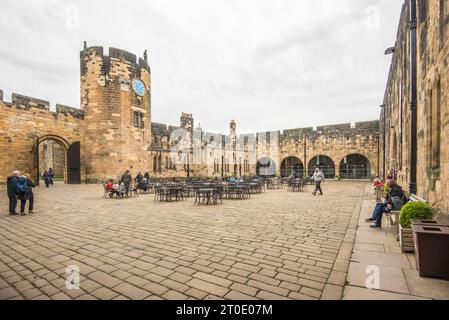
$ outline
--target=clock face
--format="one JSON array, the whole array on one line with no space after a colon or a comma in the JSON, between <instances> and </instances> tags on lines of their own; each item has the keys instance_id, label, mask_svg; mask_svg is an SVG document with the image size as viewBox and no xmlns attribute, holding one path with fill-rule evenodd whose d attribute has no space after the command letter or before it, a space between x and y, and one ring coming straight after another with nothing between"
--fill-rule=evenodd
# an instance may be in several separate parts
<instances>
[{"instance_id":1,"label":"clock face","mask_svg":"<svg viewBox=\"0 0 449 320\"><path fill-rule=\"evenodd\" d=\"M132 82L132 86L135 93L140 96L144 96L145 94L145 87L144 83L140 80L138 79L134 79Z\"/></svg>"}]
</instances>

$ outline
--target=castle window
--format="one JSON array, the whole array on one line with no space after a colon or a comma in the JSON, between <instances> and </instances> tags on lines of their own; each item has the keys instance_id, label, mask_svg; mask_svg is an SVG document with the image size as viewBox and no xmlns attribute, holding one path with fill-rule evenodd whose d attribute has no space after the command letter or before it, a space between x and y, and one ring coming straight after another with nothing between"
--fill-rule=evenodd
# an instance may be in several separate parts
<instances>
[{"instance_id":1,"label":"castle window","mask_svg":"<svg viewBox=\"0 0 449 320\"><path fill-rule=\"evenodd\" d=\"M139 113L135 111L134 112L134 127L138 128L139 126Z\"/></svg>"},{"instance_id":2,"label":"castle window","mask_svg":"<svg viewBox=\"0 0 449 320\"><path fill-rule=\"evenodd\" d=\"M134 112L134 127L139 128L144 128L144 117L143 113L142 113L135 111Z\"/></svg>"},{"instance_id":3,"label":"castle window","mask_svg":"<svg viewBox=\"0 0 449 320\"><path fill-rule=\"evenodd\" d=\"M143 113L140 113L140 128L144 129L142 128L144 128L144 117Z\"/></svg>"}]
</instances>

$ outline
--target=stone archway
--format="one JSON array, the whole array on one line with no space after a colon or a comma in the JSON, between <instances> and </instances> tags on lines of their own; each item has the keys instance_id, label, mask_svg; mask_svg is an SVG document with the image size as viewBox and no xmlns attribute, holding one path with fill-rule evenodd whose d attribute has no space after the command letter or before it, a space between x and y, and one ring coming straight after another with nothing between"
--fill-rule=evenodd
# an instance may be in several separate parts
<instances>
[{"instance_id":1,"label":"stone archway","mask_svg":"<svg viewBox=\"0 0 449 320\"><path fill-rule=\"evenodd\" d=\"M331 179L335 178L335 164L333 160L329 157L324 155L317 155L311 159L308 165L308 170L309 176L313 175L315 168L320 168L323 172L326 178Z\"/></svg>"},{"instance_id":2,"label":"stone archway","mask_svg":"<svg viewBox=\"0 0 449 320\"><path fill-rule=\"evenodd\" d=\"M43 172L51 167L47 164L43 164L40 162L44 159L41 157L42 153L41 147L42 148L50 145L54 147L56 145L62 148L63 158L58 160L58 164L63 166L62 172L64 183L77 184L81 183L80 153L80 142L78 141L71 144L65 139L60 136L52 134L46 134L48 135L38 136L33 143L32 147L32 151L34 158L35 175L37 184L39 184L40 177L42 176ZM55 162L48 162L53 163L53 167Z\"/></svg>"},{"instance_id":3,"label":"stone archway","mask_svg":"<svg viewBox=\"0 0 449 320\"><path fill-rule=\"evenodd\" d=\"M369 179L371 175L371 165L369 160L364 156L360 154L350 154L341 160L339 168L340 168L340 177L343 179Z\"/></svg>"},{"instance_id":4,"label":"stone archway","mask_svg":"<svg viewBox=\"0 0 449 320\"><path fill-rule=\"evenodd\" d=\"M271 158L267 157L264 157L259 160L257 164L256 171L257 176L264 177L274 177L276 174L276 163Z\"/></svg>"},{"instance_id":5,"label":"stone archway","mask_svg":"<svg viewBox=\"0 0 449 320\"><path fill-rule=\"evenodd\" d=\"M284 159L281 164L281 177L283 178L288 177L294 174L301 176L305 175L304 174L304 166L302 162L299 158L292 156L291 156Z\"/></svg>"}]
</instances>

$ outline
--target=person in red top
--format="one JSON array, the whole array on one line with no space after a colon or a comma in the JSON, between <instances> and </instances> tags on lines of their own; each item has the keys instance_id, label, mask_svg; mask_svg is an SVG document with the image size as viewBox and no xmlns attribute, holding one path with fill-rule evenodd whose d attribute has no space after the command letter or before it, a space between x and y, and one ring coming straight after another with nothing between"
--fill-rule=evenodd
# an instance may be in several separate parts
<instances>
[{"instance_id":1,"label":"person in red top","mask_svg":"<svg viewBox=\"0 0 449 320\"><path fill-rule=\"evenodd\" d=\"M111 178L107 183L105 187L106 191L111 191L113 188L113 181Z\"/></svg>"}]
</instances>

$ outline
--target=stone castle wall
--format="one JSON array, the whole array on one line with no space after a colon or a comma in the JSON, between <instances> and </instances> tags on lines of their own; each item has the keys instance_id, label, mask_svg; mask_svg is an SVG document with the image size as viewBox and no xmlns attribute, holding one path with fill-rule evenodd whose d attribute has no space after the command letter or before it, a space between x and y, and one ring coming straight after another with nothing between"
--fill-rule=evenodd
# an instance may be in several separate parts
<instances>
[{"instance_id":1,"label":"stone castle wall","mask_svg":"<svg viewBox=\"0 0 449 320\"><path fill-rule=\"evenodd\" d=\"M449 89L449 2L444 0L418 1L417 49L418 63L418 127L417 134L418 140L417 183L418 195L428 200L434 206L444 212L449 212L449 200L446 196L449 192ZM410 150L408 146L410 141L410 61L409 4L407 0L404 4L398 30L395 53L394 53L384 100L384 109L381 113L381 138L381 171L394 170L397 174L399 183L407 189L409 184L410 166Z\"/></svg>"},{"instance_id":2,"label":"stone castle wall","mask_svg":"<svg viewBox=\"0 0 449 320\"><path fill-rule=\"evenodd\" d=\"M69 107L61 105L56 105L56 112L49 111L50 105L48 101L38 99L13 93L11 102L0 101L0 181L6 181L6 177L10 175L13 170L17 169L24 173L29 173L35 178L37 174L37 162L34 155L35 145L38 136L43 142L47 139L54 139L59 143L67 150L68 146L74 142L83 140L83 135L81 132L81 126L84 116L84 112L79 109Z\"/></svg>"},{"instance_id":3,"label":"stone castle wall","mask_svg":"<svg viewBox=\"0 0 449 320\"><path fill-rule=\"evenodd\" d=\"M328 156L334 161L337 176L340 162L349 154L361 154L368 158L371 165L371 174L376 174L378 165L376 156L378 136L378 121L358 123L353 127L349 124L287 130L275 132L238 135L236 122L231 121L229 135L204 132L200 127L195 129L193 116L188 113L181 114L179 126L173 126L152 122L151 113L151 72L146 57L138 59L134 54L112 47L107 54L102 47L85 47L80 53L81 109L57 105L56 112L51 112L47 101L14 94L11 103L3 102L3 94L0 90L0 148L7 151L0 153L0 159L5 165L0 168L3 182L13 169L34 173L38 171L34 145L36 141L53 140L63 147L65 153L72 143L79 141L81 146L81 181L89 183L118 177L128 168L134 174L148 172L155 177L184 177L188 176L215 177L234 175L253 175L257 174L258 160L269 156L276 165L276 174L280 174L282 162L287 157L295 156L307 166L314 156ZM136 94L132 87L133 79L141 79L146 89L142 97ZM41 158L40 171L51 163ZM199 143L191 143L200 139Z\"/></svg>"}]
</instances>

